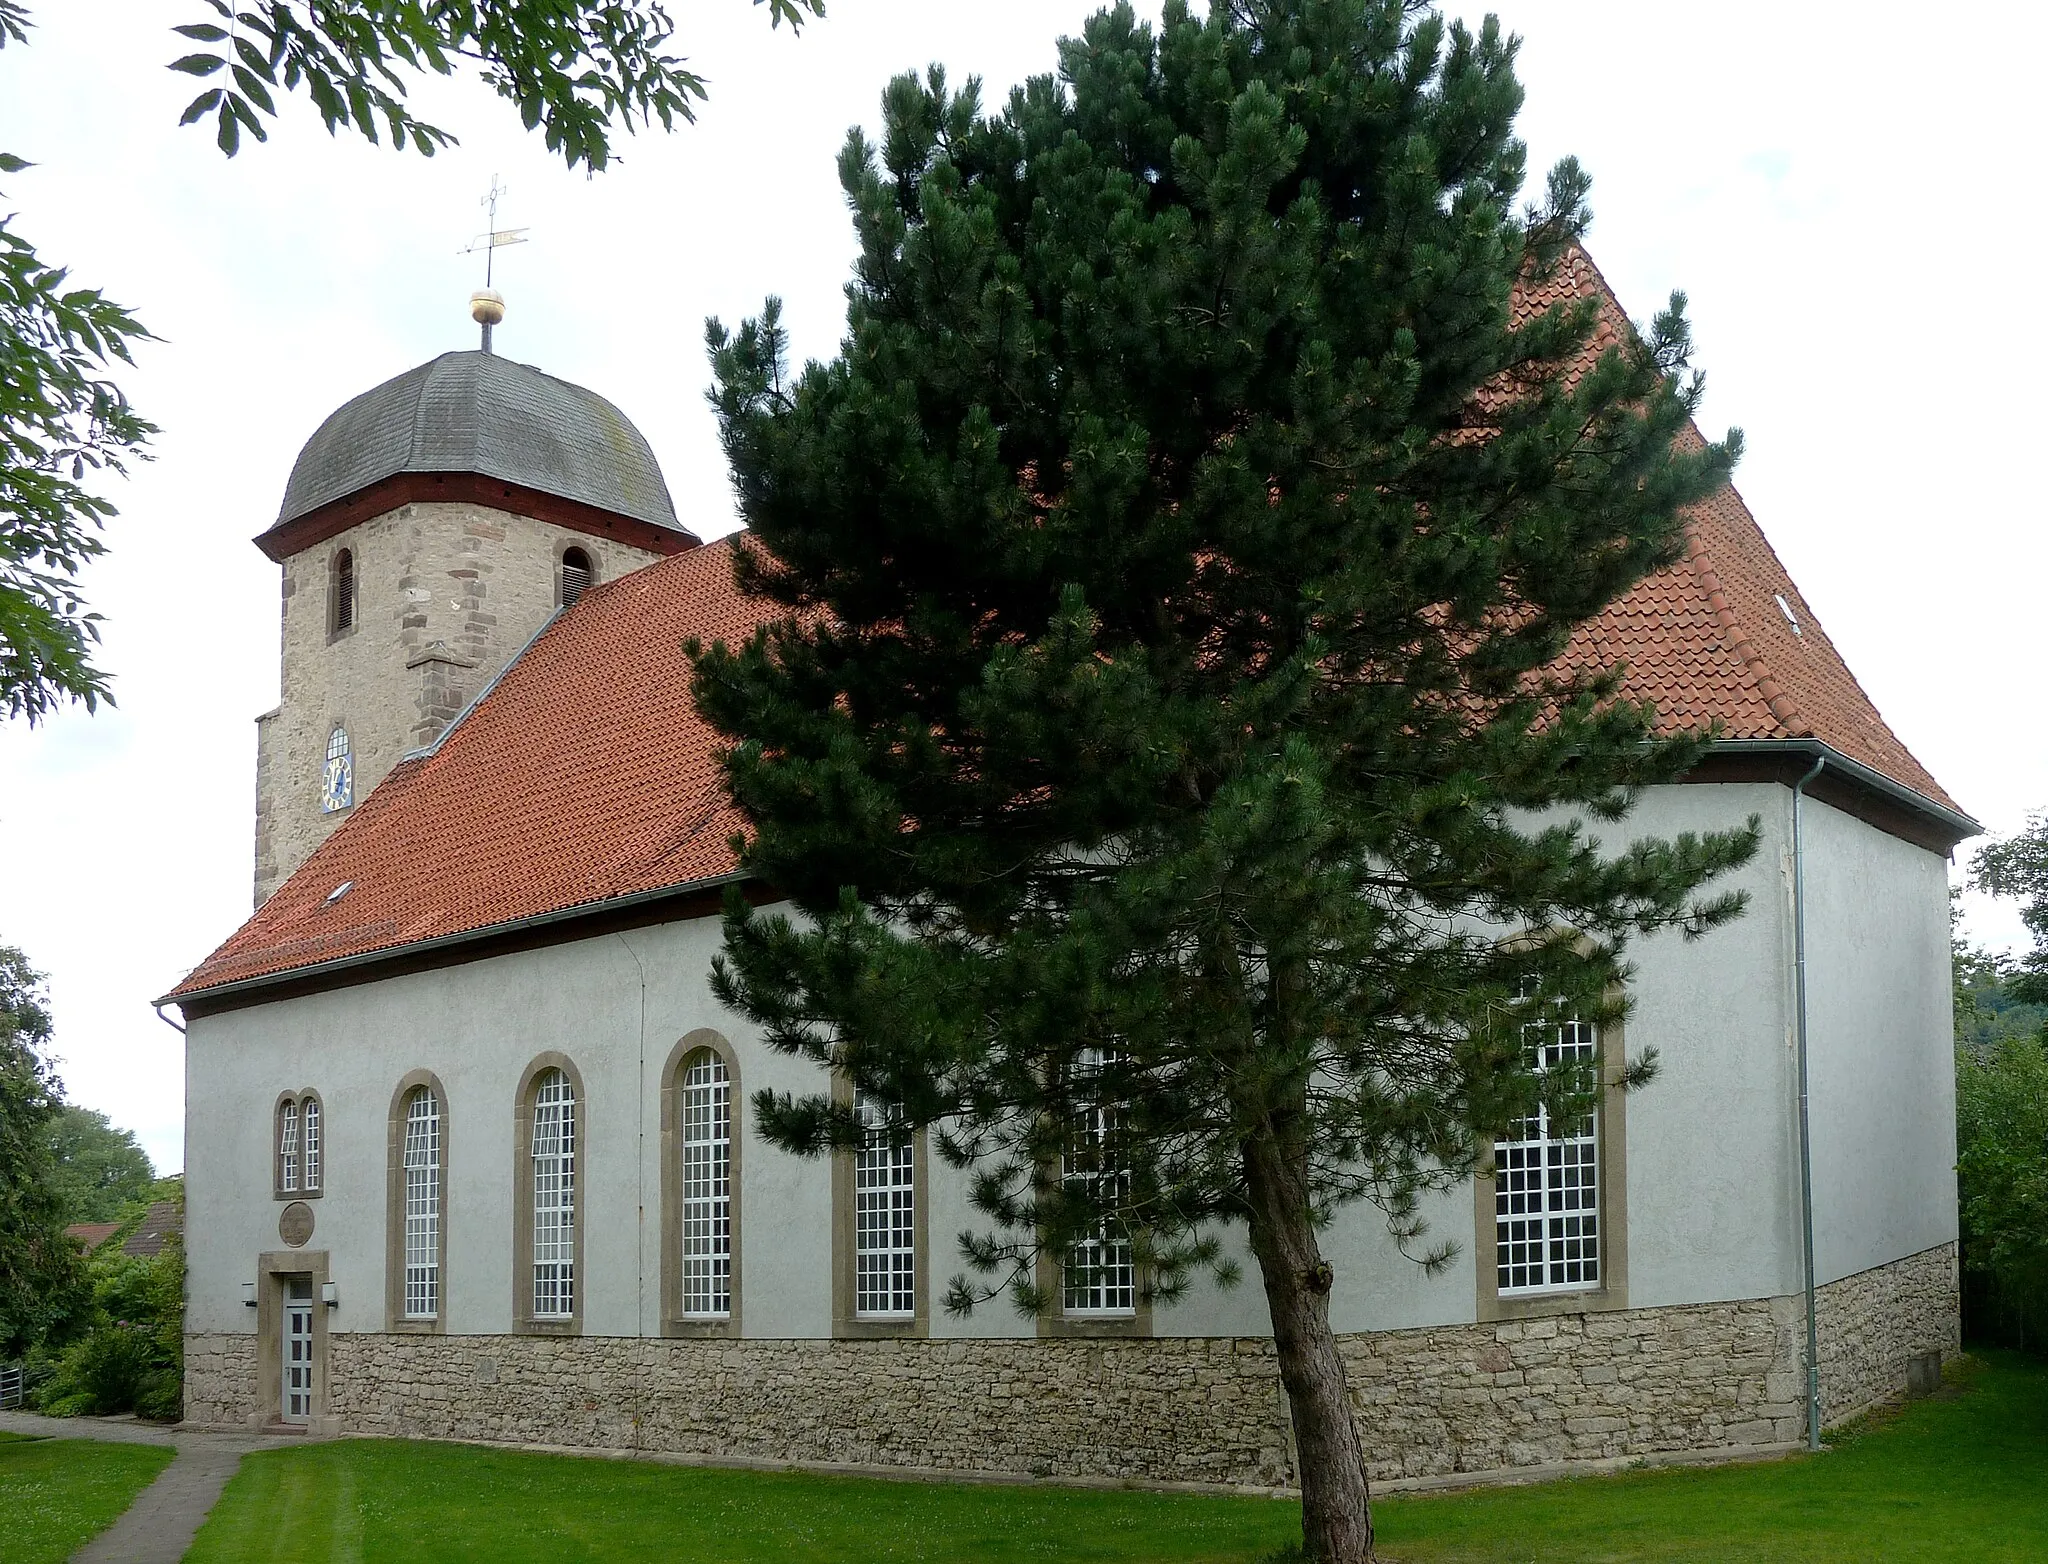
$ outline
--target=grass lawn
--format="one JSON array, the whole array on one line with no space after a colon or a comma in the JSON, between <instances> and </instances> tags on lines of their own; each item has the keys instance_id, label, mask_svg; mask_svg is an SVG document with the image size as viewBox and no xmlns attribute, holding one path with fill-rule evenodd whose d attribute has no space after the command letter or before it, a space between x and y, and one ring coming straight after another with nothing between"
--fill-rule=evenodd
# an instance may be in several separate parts
<instances>
[{"instance_id":1,"label":"grass lawn","mask_svg":"<svg viewBox=\"0 0 2048 1564\"><path fill-rule=\"evenodd\" d=\"M1034 1487L956 1485L717 1470L387 1441L343 1441L250 1455L214 1510L187 1564L476 1561L510 1564L658 1560L681 1564L799 1559L834 1564L948 1560L1246 1564L1270 1557L1297 1536L1297 1507L1273 1501ZM2048 1558L2048 1366L2001 1356L1966 1376L1967 1387L1854 1429L1820 1457L1705 1470L1647 1472L1447 1496L1390 1498L1376 1507L1384 1555L1409 1564L1598 1564L1602 1561L1728 1561L1756 1564L1834 1564L1838 1561L2039 1561Z\"/></svg>"},{"instance_id":2,"label":"grass lawn","mask_svg":"<svg viewBox=\"0 0 2048 1564\"><path fill-rule=\"evenodd\" d=\"M173 1450L157 1446L0 1437L0 1558L11 1564L62 1564L78 1547L112 1523L173 1458Z\"/></svg>"}]
</instances>

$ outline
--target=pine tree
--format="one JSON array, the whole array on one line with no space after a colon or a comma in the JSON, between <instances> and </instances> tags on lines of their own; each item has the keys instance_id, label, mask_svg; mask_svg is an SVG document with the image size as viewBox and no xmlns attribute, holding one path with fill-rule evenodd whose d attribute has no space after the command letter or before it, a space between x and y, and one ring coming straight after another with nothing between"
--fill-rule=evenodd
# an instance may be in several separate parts
<instances>
[{"instance_id":1,"label":"pine tree","mask_svg":"<svg viewBox=\"0 0 2048 1564\"><path fill-rule=\"evenodd\" d=\"M716 989L770 1038L886 1105L885 1133L927 1129L986 1215L947 1301L966 1310L1006 1289L1027 1312L1055 1306L1035 1267L1093 1239L1129 1245L1146 1294L1169 1304L1204 1270L1234 1279L1223 1233L1242 1231L1263 1283L1299 1451L1308 1555L1345 1564L1372 1556L1365 1461L1328 1313L1334 1277L1317 1232L1339 1207L1376 1201L1403 1245L1419 1241L1418 1194L1468 1178L1515 1113L1590 1100L1591 1079L1532 1076L1519 1025L1554 1000L1612 1015L1632 935L1715 927L1742 907L1707 885L1754 851L1754 829L1600 848L1642 788L1683 774L1700 743L1654 738L1651 712L1618 696L1617 669L1559 669L1570 631L1679 552L1681 507L1724 482L1736 445L1698 440L1681 298L1648 330L1596 355L1586 306L1515 320L1510 297L1562 261L1584 228L1585 177L1566 162L1524 213L1514 39L1449 24L1406 0L1218 0L1200 20L1175 0L1156 34L1120 4L1061 45L1059 76L1031 80L994 114L937 70L889 84L880 145L853 131L839 163L861 246L840 354L792 375L775 302L735 332L709 326L721 428L751 540L737 555L741 586L788 611L743 648L691 646L699 707L730 741L725 777L751 828L744 860L799 916L730 901ZM864 1121L823 1083L812 1096L756 1095L763 1133L805 1155L857 1146Z\"/></svg>"}]
</instances>

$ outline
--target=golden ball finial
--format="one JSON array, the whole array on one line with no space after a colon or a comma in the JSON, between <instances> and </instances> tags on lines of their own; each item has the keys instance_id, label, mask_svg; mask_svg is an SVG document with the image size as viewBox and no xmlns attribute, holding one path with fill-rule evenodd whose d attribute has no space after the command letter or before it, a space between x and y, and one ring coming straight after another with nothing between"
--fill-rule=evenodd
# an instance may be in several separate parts
<instances>
[{"instance_id":1,"label":"golden ball finial","mask_svg":"<svg viewBox=\"0 0 2048 1564\"><path fill-rule=\"evenodd\" d=\"M505 315L505 301L497 291L488 288L474 291L470 298L470 310L473 320L482 326L489 327L501 323Z\"/></svg>"}]
</instances>

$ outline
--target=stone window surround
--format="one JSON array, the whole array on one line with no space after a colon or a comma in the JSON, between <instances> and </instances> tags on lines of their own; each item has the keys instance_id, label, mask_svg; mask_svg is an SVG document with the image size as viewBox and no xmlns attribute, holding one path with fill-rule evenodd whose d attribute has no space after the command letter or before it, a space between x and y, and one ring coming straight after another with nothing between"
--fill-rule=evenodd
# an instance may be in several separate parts
<instances>
[{"instance_id":1,"label":"stone window surround","mask_svg":"<svg viewBox=\"0 0 2048 1564\"><path fill-rule=\"evenodd\" d=\"M1036 1331L1040 1338L1146 1338L1154 1335L1153 1310L1147 1267L1134 1263L1134 1307L1130 1314L1092 1313L1069 1313L1064 1306L1064 1256L1040 1246L1034 1269L1034 1283L1050 1302L1037 1316ZM1045 1178L1056 1182L1062 1171L1057 1165L1044 1168Z\"/></svg>"},{"instance_id":2,"label":"stone window surround","mask_svg":"<svg viewBox=\"0 0 2048 1564\"><path fill-rule=\"evenodd\" d=\"M1621 1084L1627 1065L1626 1022L1619 1019L1597 1027L1598 1069L1603 1086L1596 1116L1600 1283L1595 1287L1543 1293L1501 1295L1498 1285L1495 1183L1489 1158L1474 1178L1476 1320L1485 1323L1624 1310L1628 1308L1626 1141L1626 1093ZM1622 998L1619 990L1610 990L1610 1000Z\"/></svg>"},{"instance_id":3,"label":"stone window surround","mask_svg":"<svg viewBox=\"0 0 2048 1564\"><path fill-rule=\"evenodd\" d=\"M912 1164L914 1309L910 1319L874 1319L857 1317L855 1306L856 1229L854 1153L836 1150L831 1154L832 1208L832 1328L835 1339L923 1338L929 1335L929 1303L931 1288L928 1233L929 1215L927 1135L920 1129L911 1136ZM853 1083L837 1073L832 1080L832 1099L844 1107L853 1104Z\"/></svg>"},{"instance_id":4,"label":"stone window surround","mask_svg":"<svg viewBox=\"0 0 2048 1564\"><path fill-rule=\"evenodd\" d=\"M310 1087L280 1092L273 1106L271 1148L273 1199L277 1201L318 1200L323 1195L328 1158L327 1143L328 1119L318 1092ZM283 1187L281 1133L283 1109L289 1102L298 1106L298 1187L290 1190ZM309 1100L319 1107L320 1160L320 1187L305 1188L304 1107Z\"/></svg>"},{"instance_id":5,"label":"stone window surround","mask_svg":"<svg viewBox=\"0 0 2048 1564\"><path fill-rule=\"evenodd\" d=\"M326 603L326 642L331 645L354 635L362 620L362 594L363 578L362 563L359 549L352 543L333 551L328 560ZM351 581L351 615L348 625L339 625L341 562L345 556L349 560Z\"/></svg>"},{"instance_id":6,"label":"stone window surround","mask_svg":"<svg viewBox=\"0 0 2048 1564\"><path fill-rule=\"evenodd\" d=\"M422 1069L409 1072L397 1085L389 1107L387 1164L385 1330L398 1333L445 1334L448 1309L448 1275L450 1108L448 1093L434 1072ZM404 1161L407 1111L412 1093L423 1086L432 1093L438 1106L440 1147L439 1212L437 1254L440 1282L436 1313L431 1319L407 1318L404 1307L406 1256L405 1222L406 1188Z\"/></svg>"},{"instance_id":7,"label":"stone window surround","mask_svg":"<svg viewBox=\"0 0 2048 1564\"><path fill-rule=\"evenodd\" d=\"M282 1422L284 1292L290 1276L309 1276L313 1308L312 1389L306 1432L315 1436L337 1432L336 1420L327 1415L329 1380L329 1331L324 1289L331 1273L328 1251L288 1250L260 1252L257 1258L257 1403L247 1421L258 1429Z\"/></svg>"},{"instance_id":8,"label":"stone window surround","mask_svg":"<svg viewBox=\"0 0 2048 1564\"><path fill-rule=\"evenodd\" d=\"M587 1098L580 1072L567 1054L550 1050L535 1056L523 1070L515 1093L513 1164L513 1333L544 1335L581 1335L588 1284L584 1261L588 1177ZM575 1164L573 1191L573 1308L569 1318L535 1318L533 1310L533 1200L532 1137L534 1097L539 1077L549 1069L559 1069L567 1076L574 1093Z\"/></svg>"},{"instance_id":9,"label":"stone window surround","mask_svg":"<svg viewBox=\"0 0 2048 1564\"><path fill-rule=\"evenodd\" d=\"M662 1335L670 1337L737 1338L742 1335L742 1105L741 1078L736 1052L728 1038L708 1027L689 1031L674 1045L662 1067L660 1094L660 1279ZM682 1071L688 1058L706 1050L723 1060L730 1084L732 1111L729 1176L731 1240L730 1310L725 1318L685 1317L682 1311Z\"/></svg>"}]
</instances>

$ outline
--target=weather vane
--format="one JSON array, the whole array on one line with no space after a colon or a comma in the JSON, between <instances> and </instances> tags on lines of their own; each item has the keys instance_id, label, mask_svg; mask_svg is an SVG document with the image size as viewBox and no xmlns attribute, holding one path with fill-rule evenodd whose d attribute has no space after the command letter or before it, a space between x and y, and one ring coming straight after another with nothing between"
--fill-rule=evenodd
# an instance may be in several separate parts
<instances>
[{"instance_id":1,"label":"weather vane","mask_svg":"<svg viewBox=\"0 0 2048 1564\"><path fill-rule=\"evenodd\" d=\"M527 228L498 229L496 225L499 198L506 193L494 172L489 192L480 202L487 210L488 230L479 235L459 253L470 254L482 251L486 256L485 286L471 295L471 314L482 330L481 348L484 353L492 352L492 328L505 317L505 301L492 285L494 256L497 248L526 242Z\"/></svg>"}]
</instances>

